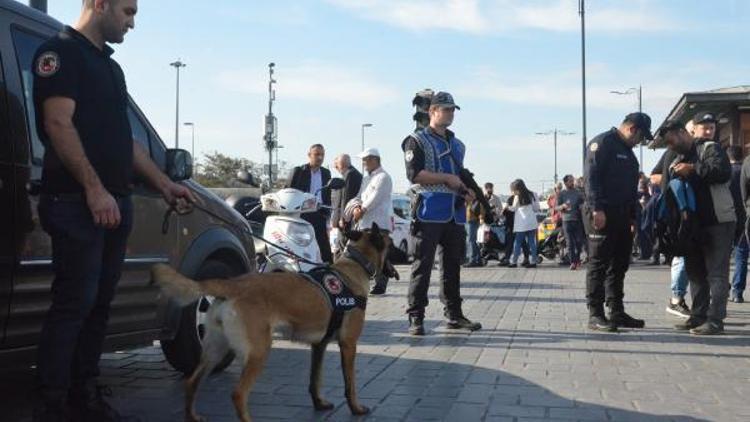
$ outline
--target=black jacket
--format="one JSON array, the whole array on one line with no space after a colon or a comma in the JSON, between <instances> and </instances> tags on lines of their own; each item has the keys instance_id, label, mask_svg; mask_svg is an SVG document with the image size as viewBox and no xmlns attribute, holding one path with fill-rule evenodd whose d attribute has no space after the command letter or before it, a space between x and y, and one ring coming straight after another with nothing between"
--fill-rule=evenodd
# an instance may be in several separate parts
<instances>
[{"instance_id":1,"label":"black jacket","mask_svg":"<svg viewBox=\"0 0 750 422\"><path fill-rule=\"evenodd\" d=\"M585 193L587 206L592 210L623 209L634 218L637 201L637 195L639 164L631 148L623 142L615 127L610 130L598 135L589 142L586 153L584 174L586 191Z\"/></svg>"},{"instance_id":2,"label":"black jacket","mask_svg":"<svg viewBox=\"0 0 750 422\"><path fill-rule=\"evenodd\" d=\"M345 187L336 192L335 193L333 203L333 219L336 220L340 219L347 203L358 195L362 182L363 177L361 173L353 167L350 166L344 177ZM337 224L337 221L333 221L332 224Z\"/></svg>"},{"instance_id":3,"label":"black jacket","mask_svg":"<svg viewBox=\"0 0 750 422\"><path fill-rule=\"evenodd\" d=\"M310 191L311 179L311 173L309 164L305 164L305 165L294 167L291 172L285 187L297 189L304 192L315 193ZM320 167L322 184L324 187L331 178L330 170L324 167ZM331 206L331 197L330 190L324 190L321 194L323 205ZM321 212L325 215L330 215L330 210L326 209L321 209Z\"/></svg>"}]
</instances>

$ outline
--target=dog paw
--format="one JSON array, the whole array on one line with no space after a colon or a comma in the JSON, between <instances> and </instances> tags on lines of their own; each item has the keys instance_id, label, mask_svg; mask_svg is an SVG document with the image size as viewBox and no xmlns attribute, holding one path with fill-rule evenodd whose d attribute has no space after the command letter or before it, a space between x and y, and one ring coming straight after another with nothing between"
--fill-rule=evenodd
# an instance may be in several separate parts
<instances>
[{"instance_id":1,"label":"dog paw","mask_svg":"<svg viewBox=\"0 0 750 422\"><path fill-rule=\"evenodd\" d=\"M351 406L350 409L352 414L357 416L362 415L368 414L371 410L367 407L362 405L358 405L354 406Z\"/></svg>"},{"instance_id":2,"label":"dog paw","mask_svg":"<svg viewBox=\"0 0 750 422\"><path fill-rule=\"evenodd\" d=\"M323 411L332 410L334 407L333 403L327 401L322 399L318 399L320 400L315 400L313 401L314 405L316 411Z\"/></svg>"}]
</instances>

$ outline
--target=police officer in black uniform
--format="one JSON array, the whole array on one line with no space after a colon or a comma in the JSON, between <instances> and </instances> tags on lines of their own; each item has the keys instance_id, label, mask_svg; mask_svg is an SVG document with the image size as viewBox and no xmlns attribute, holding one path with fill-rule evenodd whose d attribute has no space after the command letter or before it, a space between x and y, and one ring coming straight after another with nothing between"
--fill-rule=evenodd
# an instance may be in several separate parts
<instances>
[{"instance_id":1,"label":"police officer in black uniform","mask_svg":"<svg viewBox=\"0 0 750 422\"><path fill-rule=\"evenodd\" d=\"M38 131L45 146L39 213L42 225L52 240L54 279L52 286L52 303L44 323L38 350L38 398L33 415L35 421L115 421L124 419L103 399L96 377L110 308L120 274L132 221L131 193L133 174L137 173L172 203L178 198L195 200L188 189L169 180L150 159L147 152L133 140L127 112L128 100L124 75L119 65L110 57L113 51L106 43L122 43L126 32L134 26L138 0L84 0L80 20L40 46L34 58L34 98Z\"/></svg>"},{"instance_id":2,"label":"police officer in black uniform","mask_svg":"<svg viewBox=\"0 0 750 422\"><path fill-rule=\"evenodd\" d=\"M627 115L621 125L597 136L589 142L586 153L585 166L585 180L586 198L584 223L588 235L590 258L587 273L587 303L590 315L589 324L590 329L614 332L619 327L644 328L644 321L632 317L625 312L623 301L623 281L629 266L633 239L632 229L636 212L639 165L632 148L646 140L653 140L650 117L644 113L632 113ZM609 318L605 317L604 310L605 300L609 311Z\"/></svg>"},{"instance_id":3,"label":"police officer in black uniform","mask_svg":"<svg viewBox=\"0 0 750 422\"><path fill-rule=\"evenodd\" d=\"M462 313L460 290L460 273L461 259L465 255L466 235L464 227L466 220L466 202L474 199L472 194L460 180L458 173L463 166L465 147L448 128L452 123L455 111L458 107L449 93L439 92L432 96L429 107L429 126L417 130L403 141L407 177L413 183L412 190L417 193L416 202L412 204L415 244L415 254L408 296L409 332L413 335L424 335L424 312L428 302L427 293L436 252L440 245L441 279L440 298L444 305L444 314L447 320L447 327L451 329L468 329L472 331L480 329L481 325L466 318Z\"/></svg>"}]
</instances>

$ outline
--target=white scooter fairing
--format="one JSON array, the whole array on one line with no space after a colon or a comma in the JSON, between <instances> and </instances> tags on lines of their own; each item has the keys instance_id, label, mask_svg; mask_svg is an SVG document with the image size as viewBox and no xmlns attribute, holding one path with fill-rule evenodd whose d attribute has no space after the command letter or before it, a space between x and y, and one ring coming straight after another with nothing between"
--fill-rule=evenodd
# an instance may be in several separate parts
<instances>
[{"instance_id":1,"label":"white scooter fairing","mask_svg":"<svg viewBox=\"0 0 750 422\"><path fill-rule=\"evenodd\" d=\"M262 211L270 213L266 219L263 236L267 240L305 259L323 265L313 226L308 222L301 218L301 214L317 211L320 205L315 195L290 188L286 188L273 193L266 194L261 196ZM266 262L261 272L284 271L298 272L310 270L317 265L301 261L290 255L280 248L266 244Z\"/></svg>"}]
</instances>

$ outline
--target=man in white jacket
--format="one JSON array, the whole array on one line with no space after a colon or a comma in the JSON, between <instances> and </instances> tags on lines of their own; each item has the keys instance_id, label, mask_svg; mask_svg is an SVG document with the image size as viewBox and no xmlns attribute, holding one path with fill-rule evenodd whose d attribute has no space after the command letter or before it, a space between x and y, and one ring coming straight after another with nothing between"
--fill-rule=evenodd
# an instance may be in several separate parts
<instances>
[{"instance_id":1,"label":"man in white jacket","mask_svg":"<svg viewBox=\"0 0 750 422\"><path fill-rule=\"evenodd\" d=\"M363 167L367 173L362 182L359 194L347 204L345 211L345 218L353 222L357 228L366 229L371 227L372 223L376 223L380 229L390 233L392 229L392 180L389 174L382 169L379 151L375 148L368 148L357 156L362 159ZM383 275L381 270L376 276L376 283L370 293L372 295L381 295L385 293L387 282L387 277Z\"/></svg>"}]
</instances>

